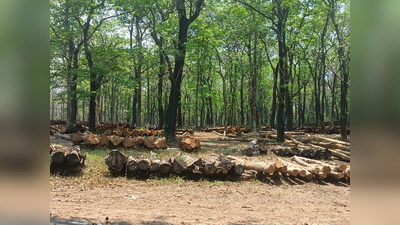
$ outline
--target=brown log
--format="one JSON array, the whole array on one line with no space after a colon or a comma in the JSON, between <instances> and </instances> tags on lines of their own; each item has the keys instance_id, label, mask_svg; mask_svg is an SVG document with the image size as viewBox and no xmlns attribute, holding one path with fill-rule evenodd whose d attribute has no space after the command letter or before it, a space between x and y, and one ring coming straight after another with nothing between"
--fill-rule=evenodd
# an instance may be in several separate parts
<instances>
[{"instance_id":1,"label":"brown log","mask_svg":"<svg viewBox=\"0 0 400 225\"><path fill-rule=\"evenodd\" d=\"M170 162L172 167L171 169L171 173L181 173L185 171L186 171L185 165L176 157L172 157L171 159L170 157Z\"/></svg>"},{"instance_id":2,"label":"brown log","mask_svg":"<svg viewBox=\"0 0 400 225\"><path fill-rule=\"evenodd\" d=\"M98 140L97 136L93 135L95 134L90 133L89 134L85 140L84 139L84 144L89 145L95 145L99 144L99 140Z\"/></svg>"},{"instance_id":3,"label":"brown log","mask_svg":"<svg viewBox=\"0 0 400 225\"><path fill-rule=\"evenodd\" d=\"M350 143L346 142L333 139L319 136L317 136L318 139L322 141L326 141L331 142L337 144L348 146L350 146Z\"/></svg>"},{"instance_id":4,"label":"brown log","mask_svg":"<svg viewBox=\"0 0 400 225\"><path fill-rule=\"evenodd\" d=\"M320 174L318 173L322 170L317 166L313 165L311 165L302 160L298 157L294 156L293 158L292 156L292 161L293 161L299 164L300 165L305 167L305 170L315 175Z\"/></svg>"},{"instance_id":5,"label":"brown log","mask_svg":"<svg viewBox=\"0 0 400 225\"><path fill-rule=\"evenodd\" d=\"M103 145L109 146L110 145L110 141L109 137L104 134L101 134L100 137L100 143L98 144Z\"/></svg>"},{"instance_id":6,"label":"brown log","mask_svg":"<svg viewBox=\"0 0 400 225\"><path fill-rule=\"evenodd\" d=\"M155 141L155 146L159 149L166 149L168 148L166 143L166 139L167 138L163 137L158 139Z\"/></svg>"},{"instance_id":7,"label":"brown log","mask_svg":"<svg viewBox=\"0 0 400 225\"><path fill-rule=\"evenodd\" d=\"M134 143L133 138L126 136L125 137L122 141L122 144L127 148L134 146Z\"/></svg>"},{"instance_id":8,"label":"brown log","mask_svg":"<svg viewBox=\"0 0 400 225\"><path fill-rule=\"evenodd\" d=\"M124 139L115 135L111 135L110 137L109 135L109 138L111 142L111 144L112 142L114 146L118 146L122 141Z\"/></svg>"},{"instance_id":9,"label":"brown log","mask_svg":"<svg viewBox=\"0 0 400 225\"><path fill-rule=\"evenodd\" d=\"M143 171L147 171L149 168L149 160L147 159L143 159L139 161L138 162L138 168Z\"/></svg>"},{"instance_id":10,"label":"brown log","mask_svg":"<svg viewBox=\"0 0 400 225\"><path fill-rule=\"evenodd\" d=\"M142 137L138 136L134 137L133 136L133 141L135 144L135 146L137 146L141 145L144 141L144 139Z\"/></svg>"},{"instance_id":11,"label":"brown log","mask_svg":"<svg viewBox=\"0 0 400 225\"><path fill-rule=\"evenodd\" d=\"M126 137L127 136L131 136L133 132L134 131L130 131L129 128L124 128L123 131L122 135Z\"/></svg>"},{"instance_id":12,"label":"brown log","mask_svg":"<svg viewBox=\"0 0 400 225\"><path fill-rule=\"evenodd\" d=\"M259 172L263 172L265 173L272 174L275 170L276 166L275 165L275 161L274 163L266 162L260 163L262 162L255 162L243 159L229 155L226 158L233 160L237 163L235 164L239 164L243 165L244 169L249 170L255 170Z\"/></svg>"},{"instance_id":13,"label":"brown log","mask_svg":"<svg viewBox=\"0 0 400 225\"><path fill-rule=\"evenodd\" d=\"M169 173L172 167L170 163L166 160L163 160L159 165L159 171L166 174L167 173Z\"/></svg>"},{"instance_id":14,"label":"brown log","mask_svg":"<svg viewBox=\"0 0 400 225\"><path fill-rule=\"evenodd\" d=\"M76 145L77 145L82 142L87 138L88 134L86 133L81 133L79 130L76 134L72 134L71 136L73 144Z\"/></svg>"},{"instance_id":15,"label":"brown log","mask_svg":"<svg viewBox=\"0 0 400 225\"><path fill-rule=\"evenodd\" d=\"M201 147L200 144L201 138L186 138L185 141L180 142L181 146L184 151L194 152L198 152L199 151Z\"/></svg>"},{"instance_id":16,"label":"brown log","mask_svg":"<svg viewBox=\"0 0 400 225\"><path fill-rule=\"evenodd\" d=\"M119 136L117 137L122 137L123 135L123 133L124 129L120 127L117 127L116 131L115 129L113 133L115 134L113 135Z\"/></svg>"},{"instance_id":17,"label":"brown log","mask_svg":"<svg viewBox=\"0 0 400 225\"><path fill-rule=\"evenodd\" d=\"M249 142L251 141L255 138L243 137L231 138L227 137L223 138L224 137L220 137L216 140L221 141L232 141ZM274 142L274 140L266 138L257 138L257 142Z\"/></svg>"},{"instance_id":18,"label":"brown log","mask_svg":"<svg viewBox=\"0 0 400 225\"><path fill-rule=\"evenodd\" d=\"M331 150L333 156L335 156L341 159L342 160L350 162L350 156L348 156L340 152L333 150Z\"/></svg>"},{"instance_id":19,"label":"brown log","mask_svg":"<svg viewBox=\"0 0 400 225\"><path fill-rule=\"evenodd\" d=\"M346 172L344 172L347 177L350 178L350 167L349 167L344 171Z\"/></svg>"},{"instance_id":20,"label":"brown log","mask_svg":"<svg viewBox=\"0 0 400 225\"><path fill-rule=\"evenodd\" d=\"M344 177L346 175L342 172L337 172L333 171L327 175L330 177L332 177L340 179Z\"/></svg>"},{"instance_id":21,"label":"brown log","mask_svg":"<svg viewBox=\"0 0 400 225\"><path fill-rule=\"evenodd\" d=\"M151 149L156 147L154 140L154 136L150 136L144 141L144 145L148 148L152 148Z\"/></svg>"},{"instance_id":22,"label":"brown log","mask_svg":"<svg viewBox=\"0 0 400 225\"><path fill-rule=\"evenodd\" d=\"M57 150L55 146L51 144L50 145L50 154L55 151Z\"/></svg>"},{"instance_id":23,"label":"brown log","mask_svg":"<svg viewBox=\"0 0 400 225\"><path fill-rule=\"evenodd\" d=\"M206 164L205 162L204 169L204 174L209 175L214 174L216 171L216 167L214 163L207 162Z\"/></svg>"},{"instance_id":24,"label":"brown log","mask_svg":"<svg viewBox=\"0 0 400 225\"><path fill-rule=\"evenodd\" d=\"M64 162L65 156L65 152L63 151L57 150L55 150L51 153L50 158L52 163L56 164L60 164Z\"/></svg>"},{"instance_id":25,"label":"brown log","mask_svg":"<svg viewBox=\"0 0 400 225\"><path fill-rule=\"evenodd\" d=\"M324 172L325 173L330 173L332 171L332 167L335 167L321 161L317 160L310 159L303 157L294 156L294 157L291 158L296 158L301 160L309 164L315 164L320 165L323 167L319 169L321 170L320 171Z\"/></svg>"},{"instance_id":26,"label":"brown log","mask_svg":"<svg viewBox=\"0 0 400 225\"><path fill-rule=\"evenodd\" d=\"M194 173L199 173L199 174L203 173L204 169L204 163L202 159L200 158L196 158L189 155L182 155L184 156L186 161L185 166L189 172Z\"/></svg>"},{"instance_id":27,"label":"brown log","mask_svg":"<svg viewBox=\"0 0 400 225\"><path fill-rule=\"evenodd\" d=\"M213 130L212 133L213 133L221 137L224 135L222 134L221 134Z\"/></svg>"},{"instance_id":28,"label":"brown log","mask_svg":"<svg viewBox=\"0 0 400 225\"><path fill-rule=\"evenodd\" d=\"M108 129L103 133L105 136L109 136L113 134L113 131L109 129Z\"/></svg>"},{"instance_id":29,"label":"brown log","mask_svg":"<svg viewBox=\"0 0 400 225\"><path fill-rule=\"evenodd\" d=\"M324 147L330 149L336 149L342 150L344 151L340 151L344 154L349 153L350 155L350 148L349 146L336 143L328 142L313 142L313 144Z\"/></svg>"},{"instance_id":30,"label":"brown log","mask_svg":"<svg viewBox=\"0 0 400 225\"><path fill-rule=\"evenodd\" d=\"M126 164L127 160L127 157L122 153L115 149L114 149L106 156L105 161L106 165L114 172L118 172L122 171L122 170Z\"/></svg>"},{"instance_id":31,"label":"brown log","mask_svg":"<svg viewBox=\"0 0 400 225\"><path fill-rule=\"evenodd\" d=\"M131 172L129 173L134 173L138 171L138 166L137 162L133 156L129 156L127 160L126 167L127 171Z\"/></svg>"},{"instance_id":32,"label":"brown log","mask_svg":"<svg viewBox=\"0 0 400 225\"><path fill-rule=\"evenodd\" d=\"M225 157L222 153L218 158L216 162L215 160L214 166L215 164L216 168L215 174L227 174L236 164L230 160L226 158Z\"/></svg>"}]
</instances>

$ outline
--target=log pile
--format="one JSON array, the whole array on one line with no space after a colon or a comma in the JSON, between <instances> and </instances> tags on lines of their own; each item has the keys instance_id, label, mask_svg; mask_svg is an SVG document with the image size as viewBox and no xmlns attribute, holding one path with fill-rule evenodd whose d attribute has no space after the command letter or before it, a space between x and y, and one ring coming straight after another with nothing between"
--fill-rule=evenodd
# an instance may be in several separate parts
<instances>
[{"instance_id":1,"label":"log pile","mask_svg":"<svg viewBox=\"0 0 400 225\"><path fill-rule=\"evenodd\" d=\"M74 145L81 145L82 147L89 148L107 147L116 148L114 147L134 148L142 145L148 148L167 149L166 138L164 137L160 138L155 136L134 136L132 133L132 136L119 136L115 134L109 135L109 132L106 132L100 135L95 135L89 132L83 133L79 132L70 136Z\"/></svg>"},{"instance_id":2,"label":"log pile","mask_svg":"<svg viewBox=\"0 0 400 225\"><path fill-rule=\"evenodd\" d=\"M50 125L50 135L53 136L57 133L66 134L75 133L79 131L83 133L84 132L88 130L88 127L84 124L81 122L77 122L73 124L67 124L69 125L63 124L56 124ZM51 121L50 123L52 123Z\"/></svg>"},{"instance_id":3,"label":"log pile","mask_svg":"<svg viewBox=\"0 0 400 225\"><path fill-rule=\"evenodd\" d=\"M226 128L224 127L212 127L204 128L203 131L208 132L215 132L221 134L226 134L226 135L234 137L235 136L239 136L243 134L243 133L247 133L251 130L244 126L227 126Z\"/></svg>"},{"instance_id":4,"label":"log pile","mask_svg":"<svg viewBox=\"0 0 400 225\"><path fill-rule=\"evenodd\" d=\"M306 126L308 127L299 127L294 130L301 131L306 133L313 134L322 133L323 132L321 127L312 127ZM339 126L325 126L324 129L324 133L327 134L340 134L341 132L341 127ZM347 130L347 134L350 135L350 127L347 127L346 130Z\"/></svg>"},{"instance_id":5,"label":"log pile","mask_svg":"<svg viewBox=\"0 0 400 225\"><path fill-rule=\"evenodd\" d=\"M136 157L132 156L128 156L116 150L112 150L105 158L105 162L109 169L111 175L125 176L130 177L139 177L148 176L151 174L155 174L161 176L172 174L187 175L195 175L208 176L221 175L234 176L238 177L243 174L244 170L243 165L233 162L223 155L217 156L214 155L205 157L204 159L185 154L180 157L174 156L170 158L159 159L155 153L151 152L149 157L140 156Z\"/></svg>"},{"instance_id":6,"label":"log pile","mask_svg":"<svg viewBox=\"0 0 400 225\"><path fill-rule=\"evenodd\" d=\"M276 162L263 161L257 160L259 161L245 159L229 155L226 158L231 160L236 163L241 165L247 170L252 170L256 171L260 174L274 177L278 177L282 174L288 175L296 177L304 178L308 180L317 179L324 179L328 177L339 179L346 177L350 179L350 168L344 164L336 165L331 165L324 162L318 160L314 160L302 157L294 156L290 159L276 159Z\"/></svg>"},{"instance_id":7,"label":"log pile","mask_svg":"<svg viewBox=\"0 0 400 225\"><path fill-rule=\"evenodd\" d=\"M86 155L81 151L79 146L75 146L65 149L61 147L50 145L50 172L53 173L61 172L64 173L71 172L76 173L80 173L81 171L85 166Z\"/></svg>"},{"instance_id":8,"label":"log pile","mask_svg":"<svg viewBox=\"0 0 400 225\"><path fill-rule=\"evenodd\" d=\"M200 144L201 138L187 138L179 144L181 145L183 151L192 152L199 152L199 151L201 148Z\"/></svg>"}]
</instances>

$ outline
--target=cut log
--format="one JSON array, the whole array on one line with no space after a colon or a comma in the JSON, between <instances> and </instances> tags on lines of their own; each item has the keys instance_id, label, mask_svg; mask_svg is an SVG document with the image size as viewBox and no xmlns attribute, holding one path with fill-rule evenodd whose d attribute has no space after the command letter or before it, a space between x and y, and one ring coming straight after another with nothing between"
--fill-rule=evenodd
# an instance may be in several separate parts
<instances>
[{"instance_id":1,"label":"cut log","mask_svg":"<svg viewBox=\"0 0 400 225\"><path fill-rule=\"evenodd\" d=\"M89 133L89 134L85 140L84 139L84 144L89 145L98 145L99 143L99 139L98 141L97 135L96 137L93 133Z\"/></svg>"},{"instance_id":2,"label":"cut log","mask_svg":"<svg viewBox=\"0 0 400 225\"><path fill-rule=\"evenodd\" d=\"M103 145L104 145L108 147L110 144L110 139L105 134L101 134L100 137L100 143L98 144Z\"/></svg>"},{"instance_id":3,"label":"cut log","mask_svg":"<svg viewBox=\"0 0 400 225\"><path fill-rule=\"evenodd\" d=\"M330 142L313 142L313 144L324 147L330 149L336 149L343 150L343 152L351 153L350 152L350 147L346 145L339 144Z\"/></svg>"},{"instance_id":4,"label":"cut log","mask_svg":"<svg viewBox=\"0 0 400 225\"><path fill-rule=\"evenodd\" d=\"M225 157L223 154L220 154L214 164L216 167L215 175L216 174L229 174L227 173L233 169L236 164L230 160L226 158Z\"/></svg>"},{"instance_id":5,"label":"cut log","mask_svg":"<svg viewBox=\"0 0 400 225\"><path fill-rule=\"evenodd\" d=\"M142 137L138 136L137 137L133 137L133 141L135 145L136 146L137 146L141 145L144 141L144 139Z\"/></svg>"},{"instance_id":6,"label":"cut log","mask_svg":"<svg viewBox=\"0 0 400 225\"><path fill-rule=\"evenodd\" d=\"M337 172L333 171L327 175L330 177L332 177L340 179L344 177L346 175L342 172Z\"/></svg>"},{"instance_id":7,"label":"cut log","mask_svg":"<svg viewBox=\"0 0 400 225\"><path fill-rule=\"evenodd\" d=\"M213 130L212 133L213 133L221 137L224 135L222 134L221 134Z\"/></svg>"},{"instance_id":8,"label":"cut log","mask_svg":"<svg viewBox=\"0 0 400 225\"><path fill-rule=\"evenodd\" d=\"M74 150L72 150L68 151L65 155L65 162L70 165L74 165L78 163L79 161L80 163L80 159L78 151Z\"/></svg>"},{"instance_id":9,"label":"cut log","mask_svg":"<svg viewBox=\"0 0 400 225\"><path fill-rule=\"evenodd\" d=\"M216 140L221 141L232 141L249 142L251 141L255 138L243 137L231 138L227 137L223 138L224 137L220 137ZM275 140L266 138L257 138L257 142L275 142Z\"/></svg>"},{"instance_id":10,"label":"cut log","mask_svg":"<svg viewBox=\"0 0 400 225\"><path fill-rule=\"evenodd\" d=\"M125 137L122 142L123 145L127 148L134 146L134 143L133 138L126 136Z\"/></svg>"},{"instance_id":11,"label":"cut log","mask_svg":"<svg viewBox=\"0 0 400 225\"><path fill-rule=\"evenodd\" d=\"M236 164L233 169L234 174L240 176L244 173L244 166L239 164Z\"/></svg>"},{"instance_id":12,"label":"cut log","mask_svg":"<svg viewBox=\"0 0 400 225\"><path fill-rule=\"evenodd\" d=\"M113 131L109 129L108 129L103 133L105 136L109 136L113 134Z\"/></svg>"},{"instance_id":13,"label":"cut log","mask_svg":"<svg viewBox=\"0 0 400 225\"><path fill-rule=\"evenodd\" d=\"M349 167L344 171L346 172L344 172L347 177L350 178L350 167Z\"/></svg>"},{"instance_id":14,"label":"cut log","mask_svg":"<svg viewBox=\"0 0 400 225\"><path fill-rule=\"evenodd\" d=\"M163 160L159 165L159 171L166 174L167 173L169 173L172 167L170 163L166 160Z\"/></svg>"},{"instance_id":15,"label":"cut log","mask_svg":"<svg viewBox=\"0 0 400 225\"><path fill-rule=\"evenodd\" d=\"M124 128L123 130L123 134L122 135L126 137L127 136L131 136L133 132L134 131L130 131L129 128Z\"/></svg>"},{"instance_id":16,"label":"cut log","mask_svg":"<svg viewBox=\"0 0 400 225\"><path fill-rule=\"evenodd\" d=\"M115 135L111 135L110 137L109 135L109 138L111 142L111 144L112 142L114 146L118 146L122 141L124 139Z\"/></svg>"},{"instance_id":17,"label":"cut log","mask_svg":"<svg viewBox=\"0 0 400 225\"><path fill-rule=\"evenodd\" d=\"M159 168L159 164L160 160L154 159L156 160L151 160L149 166L149 172L154 173L158 172Z\"/></svg>"},{"instance_id":18,"label":"cut log","mask_svg":"<svg viewBox=\"0 0 400 225\"><path fill-rule=\"evenodd\" d=\"M247 160L232 156L228 155L226 158L233 160L237 163L235 164L239 164L243 165L244 169L249 170L255 170L259 172L263 172L265 173L272 174L275 170L276 166L275 165L275 161L274 163L266 162L260 163L262 162L255 162Z\"/></svg>"},{"instance_id":19,"label":"cut log","mask_svg":"<svg viewBox=\"0 0 400 225\"><path fill-rule=\"evenodd\" d=\"M65 158L65 154L64 151L54 150L51 154L50 156L51 162L55 164L59 164L63 163Z\"/></svg>"},{"instance_id":20,"label":"cut log","mask_svg":"<svg viewBox=\"0 0 400 225\"><path fill-rule=\"evenodd\" d=\"M55 138L63 139L67 140L71 140L72 139L70 135L66 134L59 133L55 133Z\"/></svg>"},{"instance_id":21,"label":"cut log","mask_svg":"<svg viewBox=\"0 0 400 225\"><path fill-rule=\"evenodd\" d=\"M172 157L171 159L170 157L170 162L172 167L171 169L171 173L184 173L182 172L186 171L185 165L176 157Z\"/></svg>"},{"instance_id":22,"label":"cut log","mask_svg":"<svg viewBox=\"0 0 400 225\"><path fill-rule=\"evenodd\" d=\"M182 157L185 157L186 161L185 165L188 171L192 173L196 173L200 174L203 173L204 169L204 163L202 159L200 158L195 158L189 155L185 155Z\"/></svg>"},{"instance_id":23,"label":"cut log","mask_svg":"<svg viewBox=\"0 0 400 225\"><path fill-rule=\"evenodd\" d=\"M72 141L74 145L77 145L85 140L89 134L85 133L82 133L79 131L74 135L75 134L71 135Z\"/></svg>"},{"instance_id":24,"label":"cut log","mask_svg":"<svg viewBox=\"0 0 400 225\"><path fill-rule=\"evenodd\" d=\"M197 152L199 151L201 147L200 144L201 138L186 138L185 141L183 141L180 143L182 148L184 151L193 152Z\"/></svg>"},{"instance_id":25,"label":"cut log","mask_svg":"<svg viewBox=\"0 0 400 225\"><path fill-rule=\"evenodd\" d=\"M154 140L154 136L150 136L144 141L144 145L148 148L152 148L151 149L156 147Z\"/></svg>"},{"instance_id":26,"label":"cut log","mask_svg":"<svg viewBox=\"0 0 400 225\"><path fill-rule=\"evenodd\" d=\"M149 160L147 159L143 159L139 161L138 162L138 168L143 171L147 171L149 168Z\"/></svg>"},{"instance_id":27,"label":"cut log","mask_svg":"<svg viewBox=\"0 0 400 225\"><path fill-rule=\"evenodd\" d=\"M344 161L346 161L350 162L350 156L344 154L340 152L334 150L330 151L332 152L332 155L337 157Z\"/></svg>"},{"instance_id":28,"label":"cut log","mask_svg":"<svg viewBox=\"0 0 400 225\"><path fill-rule=\"evenodd\" d=\"M166 139L167 138L163 137L158 139L155 141L155 146L159 149L166 149L168 148L166 143Z\"/></svg>"},{"instance_id":29,"label":"cut log","mask_svg":"<svg viewBox=\"0 0 400 225\"><path fill-rule=\"evenodd\" d=\"M325 173L330 173L332 171L332 167L334 167L330 165L321 161L317 160L310 159L302 157L294 156L295 157L291 157L302 161L303 161L309 164L319 165L323 167L321 168L320 166L320 171L324 172Z\"/></svg>"},{"instance_id":30,"label":"cut log","mask_svg":"<svg viewBox=\"0 0 400 225\"><path fill-rule=\"evenodd\" d=\"M332 142L332 143L348 146L350 146L350 143L337 140L329 138L318 136L317 138L322 141Z\"/></svg>"},{"instance_id":31,"label":"cut log","mask_svg":"<svg viewBox=\"0 0 400 225\"><path fill-rule=\"evenodd\" d=\"M123 135L123 133L124 129L120 127L117 127L116 131L115 129L113 133L115 134L113 135L119 136L117 137L122 137Z\"/></svg>"},{"instance_id":32,"label":"cut log","mask_svg":"<svg viewBox=\"0 0 400 225\"><path fill-rule=\"evenodd\" d=\"M105 161L106 165L114 172L121 172L125 165L126 167L127 158L124 154L115 149L116 150L113 150L106 156Z\"/></svg>"},{"instance_id":33,"label":"cut log","mask_svg":"<svg viewBox=\"0 0 400 225\"><path fill-rule=\"evenodd\" d=\"M206 164L205 162L204 169L204 174L209 175L214 174L216 171L216 167L214 163L207 162Z\"/></svg>"},{"instance_id":34,"label":"cut log","mask_svg":"<svg viewBox=\"0 0 400 225\"><path fill-rule=\"evenodd\" d=\"M254 147L257 143L257 139L253 139L248 145L246 149L242 150L242 153L245 155L249 156L253 155L254 151Z\"/></svg>"},{"instance_id":35,"label":"cut log","mask_svg":"<svg viewBox=\"0 0 400 225\"><path fill-rule=\"evenodd\" d=\"M138 171L138 165L134 157L133 156L129 156L129 158L127 160L126 167L127 171L131 172L129 173L134 173Z\"/></svg>"}]
</instances>

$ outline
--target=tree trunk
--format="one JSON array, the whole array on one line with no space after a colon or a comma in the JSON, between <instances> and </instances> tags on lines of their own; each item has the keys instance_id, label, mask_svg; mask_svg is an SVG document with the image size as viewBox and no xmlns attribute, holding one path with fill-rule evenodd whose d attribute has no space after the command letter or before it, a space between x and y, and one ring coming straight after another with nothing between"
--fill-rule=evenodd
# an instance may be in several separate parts
<instances>
[{"instance_id":1,"label":"tree trunk","mask_svg":"<svg viewBox=\"0 0 400 225\"><path fill-rule=\"evenodd\" d=\"M162 129L162 128L164 124L164 113L162 103L162 96L163 88L162 88L164 73L164 58L162 52L160 52L160 65L158 78L158 93L157 97L158 105L158 110L159 118L158 129Z\"/></svg>"}]
</instances>

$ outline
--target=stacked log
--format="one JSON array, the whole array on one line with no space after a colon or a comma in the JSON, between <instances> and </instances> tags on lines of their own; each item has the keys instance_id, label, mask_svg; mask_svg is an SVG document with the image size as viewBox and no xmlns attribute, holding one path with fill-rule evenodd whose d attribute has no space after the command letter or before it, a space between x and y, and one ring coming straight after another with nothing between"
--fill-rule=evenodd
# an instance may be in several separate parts
<instances>
[{"instance_id":1,"label":"stacked log","mask_svg":"<svg viewBox=\"0 0 400 225\"><path fill-rule=\"evenodd\" d=\"M77 173L81 172L81 171L85 166L86 155L81 151L79 146L76 145L66 149L60 148L50 145L50 171L51 173L55 173L59 172L66 173L70 172Z\"/></svg>"},{"instance_id":2,"label":"stacked log","mask_svg":"<svg viewBox=\"0 0 400 225\"><path fill-rule=\"evenodd\" d=\"M225 132L227 134L232 134L236 136L243 134L241 133L246 133L250 131L247 127L243 126L227 126L226 128L224 127L212 127L204 128L203 131L208 132L214 132L212 131L222 134Z\"/></svg>"},{"instance_id":3,"label":"stacked log","mask_svg":"<svg viewBox=\"0 0 400 225\"><path fill-rule=\"evenodd\" d=\"M182 148L182 150L190 152L197 152L199 151L201 147L200 144L201 138L186 138L185 141L183 141L180 143Z\"/></svg>"},{"instance_id":4,"label":"stacked log","mask_svg":"<svg viewBox=\"0 0 400 225\"><path fill-rule=\"evenodd\" d=\"M105 162L109 169L111 175L115 176L118 175L125 175L126 169L127 158L125 154L122 153L115 149L114 149L106 156L105 161Z\"/></svg>"},{"instance_id":5,"label":"stacked log","mask_svg":"<svg viewBox=\"0 0 400 225\"><path fill-rule=\"evenodd\" d=\"M103 146L108 147L114 147L112 148L118 147L133 148L137 146L143 145L148 148L167 149L166 139L165 137L157 138L154 136L143 137L139 136L126 136L124 137L116 135L118 134L126 132L126 128L124 128L119 131L121 132L116 132L110 136L110 131L106 131L102 134L98 136L93 134L89 132L87 133L83 133L79 132L70 136L57 133L56 137L72 140L74 145L80 145L86 148L94 148Z\"/></svg>"}]
</instances>

